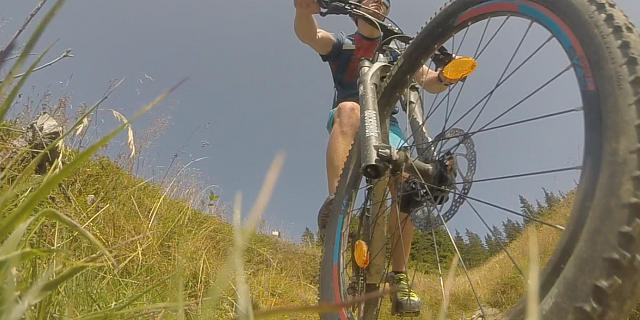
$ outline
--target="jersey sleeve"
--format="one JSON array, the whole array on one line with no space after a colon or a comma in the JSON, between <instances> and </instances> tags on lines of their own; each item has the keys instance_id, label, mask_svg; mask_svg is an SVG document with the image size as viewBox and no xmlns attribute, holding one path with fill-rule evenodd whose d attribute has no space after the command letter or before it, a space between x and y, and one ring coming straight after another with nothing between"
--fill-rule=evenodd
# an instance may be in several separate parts
<instances>
[{"instance_id":1,"label":"jersey sleeve","mask_svg":"<svg viewBox=\"0 0 640 320\"><path fill-rule=\"evenodd\" d=\"M341 33L331 33L335 41L330 52L325 55L320 54L321 59L325 62L337 59L343 48L345 41L346 36L345 36L344 32L339 32Z\"/></svg>"}]
</instances>

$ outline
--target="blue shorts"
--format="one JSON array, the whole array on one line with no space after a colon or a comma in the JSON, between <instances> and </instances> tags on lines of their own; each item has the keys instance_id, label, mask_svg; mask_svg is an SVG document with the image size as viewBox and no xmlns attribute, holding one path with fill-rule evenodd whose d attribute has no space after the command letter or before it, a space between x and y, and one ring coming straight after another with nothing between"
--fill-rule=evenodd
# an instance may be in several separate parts
<instances>
[{"instance_id":1,"label":"blue shorts","mask_svg":"<svg viewBox=\"0 0 640 320\"><path fill-rule=\"evenodd\" d=\"M396 118L392 115L390 119L389 138L390 143L394 148L398 149L403 146L407 146L406 140ZM330 112L329 118L327 124L327 130L330 134L334 123L334 115L337 108L333 108Z\"/></svg>"}]
</instances>

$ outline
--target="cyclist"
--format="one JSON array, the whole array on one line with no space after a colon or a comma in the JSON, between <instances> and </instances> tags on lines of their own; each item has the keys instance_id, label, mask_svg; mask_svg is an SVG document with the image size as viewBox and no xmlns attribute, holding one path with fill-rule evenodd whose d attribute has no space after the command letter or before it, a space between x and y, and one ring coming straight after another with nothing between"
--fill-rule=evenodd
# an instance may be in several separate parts
<instances>
[{"instance_id":1,"label":"cyclist","mask_svg":"<svg viewBox=\"0 0 640 320\"><path fill-rule=\"evenodd\" d=\"M323 61L328 63L331 69L335 88L334 100L327 123L329 138L326 156L326 165L329 194L318 214L319 235L323 236L329 213L341 172L360 124L360 115L359 96L357 88L359 57L372 57L382 37L378 29L359 19L353 18L357 28L355 32L347 35L343 32L331 33L318 28L314 16L320 12L320 8L316 0L293 0L296 11L294 23L295 32L298 38L318 53ZM410 211L404 207L401 211L393 202L389 222L389 230L392 235L392 270L394 277L394 284L401 289L392 296L392 314L419 313L422 303L409 284L406 273L406 268L414 228L411 223L406 223L400 228L400 221L407 221L406 214ZM438 93L443 91L454 82L424 65L415 75L416 82L430 93ZM362 11L384 22L391 8L390 0L357 0L363 6ZM394 115L398 113L397 106L391 114L389 140L393 147L398 148L406 144L406 140ZM390 183L389 189L394 200L396 195L395 183ZM401 229L401 232L392 232Z\"/></svg>"}]
</instances>

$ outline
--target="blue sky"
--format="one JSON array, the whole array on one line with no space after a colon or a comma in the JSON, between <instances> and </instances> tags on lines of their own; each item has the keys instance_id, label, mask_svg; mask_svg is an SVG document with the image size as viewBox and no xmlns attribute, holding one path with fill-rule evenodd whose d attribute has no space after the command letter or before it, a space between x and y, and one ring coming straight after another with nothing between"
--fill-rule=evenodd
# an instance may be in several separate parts
<instances>
[{"instance_id":1,"label":"blue sky","mask_svg":"<svg viewBox=\"0 0 640 320\"><path fill-rule=\"evenodd\" d=\"M116 123L106 109L113 108L128 117L186 75L191 79L170 97L173 107L163 104L156 110L171 115L171 124L145 154L156 159L146 167L145 174L150 174L152 167L168 165L176 152L181 148L180 161L186 164L190 159L209 157L192 165L199 170L205 185L217 184L223 201L232 202L236 191L242 191L245 211L250 209L272 160L278 150L286 151L285 165L264 218L272 227L285 231L287 237L297 240L306 226L316 231L316 213L326 196L325 153L328 136L325 127L333 92L329 69L312 50L298 41L293 30L293 1L118 0L69 0L40 41L37 52L59 39L44 61L53 59L69 47L75 56L37 73L29 82L25 95L38 96L49 87L55 99L65 92L72 93L72 105L93 104L104 93L111 79L128 78L111 98L104 103L99 115L105 122L100 131L103 135ZM577 115L569 115L539 124L494 131L477 137L478 164L476 179L580 164L582 126ZM485 94L496 82L527 25L521 21L504 29L479 60L477 75L469 80L456 108L459 114ZM474 127L478 128L526 95L566 65L566 58L558 55L555 43L547 52L553 61L542 58L511 78L493 98ZM578 174L562 174L475 184L470 195L518 210L517 194L522 194L531 199L542 196L541 188L568 190ZM578 106L575 88L567 94L566 87L551 87L528 101L533 107L524 106L495 124L503 123ZM406 33L414 35L445 1L402 0L394 2L391 17ZM8 22L0 28L0 41L6 42L36 4L37 0L6 0L0 10L1 18ZM464 206L450 227L484 232L484 228L468 208ZM353 31L353 23L343 16L317 19L319 26L331 31ZM516 58L510 71L547 37L533 31ZM619 4L633 21L640 22L640 4L634 0L618 0ZM482 204L473 204L490 223L499 224L506 216ZM483 26L475 26L470 32L460 54L474 51ZM151 114L133 125L136 130L143 132L152 119ZM567 73L563 78L574 82L573 74ZM426 109L434 99L427 96ZM492 23L488 29L495 29L500 23ZM121 144L126 139L124 135L118 138Z\"/></svg>"}]
</instances>

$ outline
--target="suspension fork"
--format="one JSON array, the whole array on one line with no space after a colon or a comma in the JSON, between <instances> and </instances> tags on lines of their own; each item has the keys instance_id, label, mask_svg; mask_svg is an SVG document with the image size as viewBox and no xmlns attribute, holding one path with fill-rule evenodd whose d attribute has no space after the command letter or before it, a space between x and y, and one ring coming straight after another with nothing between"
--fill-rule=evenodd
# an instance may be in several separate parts
<instances>
[{"instance_id":1,"label":"suspension fork","mask_svg":"<svg viewBox=\"0 0 640 320\"><path fill-rule=\"evenodd\" d=\"M389 71L391 67L387 62L385 56L377 52L377 59L375 63L368 59L362 59L359 65L359 72L358 87L359 91L361 118L360 116L361 144L362 172L364 176L370 179L375 180L379 179L386 173L387 167L377 156L379 146L384 145L389 145L389 141L388 136L379 134L382 132L388 132L389 124L388 116L380 117L380 114L386 115L390 112L380 112L378 108L377 91L381 76L386 75Z\"/></svg>"},{"instance_id":2,"label":"suspension fork","mask_svg":"<svg viewBox=\"0 0 640 320\"><path fill-rule=\"evenodd\" d=\"M375 285L385 281L384 277L386 268L385 257L387 241L387 228L390 208L387 204L389 176L385 176L386 171L390 169L397 173L399 168L406 168L408 173L422 177L428 182L435 176L436 168L430 164L417 160L412 159L408 152L397 152L390 145L388 134L381 135L381 132L388 132L393 105L378 106L378 88L381 77L386 76L391 68L383 54L378 54L376 62L366 59L362 59L359 65L359 74L358 85L361 115L360 122L361 164L362 175L369 179L372 189L370 218L366 227L369 234L369 252L373 254L369 265L366 270L366 283ZM412 86L407 94L412 129L421 129L424 134L419 134L419 138L429 139L425 128L420 126L422 122L422 107L418 87ZM421 148L425 149L429 144L421 144ZM422 142L429 142L424 140L418 140Z\"/></svg>"},{"instance_id":3,"label":"suspension fork","mask_svg":"<svg viewBox=\"0 0 640 320\"><path fill-rule=\"evenodd\" d=\"M420 86L414 81L405 91L400 101L403 110L408 116L408 123L411 129L415 146L418 154L418 159L425 162L434 158L435 154L435 148L429 135L426 123L426 119L424 119L424 110L422 97L419 92Z\"/></svg>"}]
</instances>

